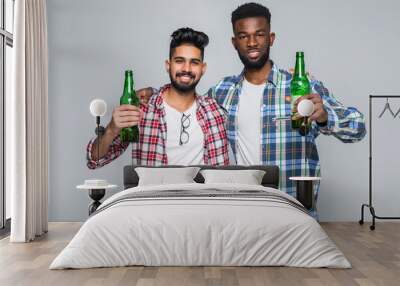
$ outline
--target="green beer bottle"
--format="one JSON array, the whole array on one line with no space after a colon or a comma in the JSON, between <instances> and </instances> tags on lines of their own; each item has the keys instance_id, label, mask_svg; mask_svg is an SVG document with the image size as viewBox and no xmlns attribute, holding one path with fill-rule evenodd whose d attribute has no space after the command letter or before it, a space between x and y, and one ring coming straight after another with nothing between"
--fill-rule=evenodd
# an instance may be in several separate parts
<instances>
[{"instance_id":1,"label":"green beer bottle","mask_svg":"<svg viewBox=\"0 0 400 286\"><path fill-rule=\"evenodd\" d=\"M301 135L307 134L311 127L311 124L307 122L304 122L304 118L297 112L297 107L295 104L296 100L302 96L309 94L311 90L309 81L306 74L305 69L304 56L304 52L300 51L296 52L296 56L295 71L291 83L290 87L291 93L291 105L292 113L291 117L292 129L299 129Z\"/></svg>"},{"instance_id":2,"label":"green beer bottle","mask_svg":"<svg viewBox=\"0 0 400 286\"><path fill-rule=\"evenodd\" d=\"M133 78L133 74L132 70L129 70L125 71L125 78L123 94L120 99L120 105L127 104L138 106L139 106L140 102L139 98L137 96L135 91ZM120 138L122 142L138 142L139 138L139 129L137 125L135 126L130 127L126 128L123 128L120 133Z\"/></svg>"}]
</instances>

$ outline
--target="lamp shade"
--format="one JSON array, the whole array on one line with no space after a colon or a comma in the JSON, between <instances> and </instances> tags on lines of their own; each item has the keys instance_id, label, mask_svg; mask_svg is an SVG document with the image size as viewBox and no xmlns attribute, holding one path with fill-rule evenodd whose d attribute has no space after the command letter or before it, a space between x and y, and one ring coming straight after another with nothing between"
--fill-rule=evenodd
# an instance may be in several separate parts
<instances>
[{"instance_id":1,"label":"lamp shade","mask_svg":"<svg viewBox=\"0 0 400 286\"><path fill-rule=\"evenodd\" d=\"M91 101L90 106L90 113L95 117L100 116L100 117L104 116L107 110L107 105L105 101L101 99L95 99Z\"/></svg>"}]
</instances>

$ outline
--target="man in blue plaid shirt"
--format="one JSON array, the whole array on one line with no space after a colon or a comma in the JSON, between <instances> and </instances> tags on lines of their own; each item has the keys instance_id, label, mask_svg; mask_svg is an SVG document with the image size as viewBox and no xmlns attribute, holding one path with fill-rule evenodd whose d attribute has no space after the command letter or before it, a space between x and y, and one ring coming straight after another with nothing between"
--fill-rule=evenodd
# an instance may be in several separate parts
<instances>
[{"instance_id":1,"label":"man in blue plaid shirt","mask_svg":"<svg viewBox=\"0 0 400 286\"><path fill-rule=\"evenodd\" d=\"M310 80L312 94L304 96L314 103L314 111L310 118L312 125L311 131L305 138L299 134L298 130L292 130L291 123L291 98L290 85L292 76L289 72L279 69L275 63L269 59L269 52L276 35L270 31L270 23L271 15L267 7L254 3L246 3L233 11L231 20L234 34L231 41L245 67L239 75L226 77L208 91L208 95L216 99L219 105L227 111L227 135L233 152L234 162L240 165L277 165L280 169L280 189L291 195L296 196L295 183L288 178L294 176L320 176L320 165L315 140L319 134L332 135L346 143L360 141L366 135L364 117L358 110L352 107L345 107L331 95L321 82L314 79ZM315 191L315 201L317 198L319 185ZM316 218L316 209L312 213ZM307 162L304 158L307 153Z\"/></svg>"}]
</instances>

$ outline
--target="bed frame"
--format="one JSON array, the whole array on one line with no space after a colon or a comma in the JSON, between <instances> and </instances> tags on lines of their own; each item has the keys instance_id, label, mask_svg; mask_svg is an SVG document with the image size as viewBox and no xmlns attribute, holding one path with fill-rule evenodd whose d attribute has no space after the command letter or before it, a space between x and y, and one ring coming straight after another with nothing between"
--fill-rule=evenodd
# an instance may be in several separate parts
<instances>
[{"instance_id":1,"label":"bed frame","mask_svg":"<svg viewBox=\"0 0 400 286\"><path fill-rule=\"evenodd\" d=\"M194 167L198 167L202 170L210 169L229 170L247 170L249 169L262 170L266 172L261 182L262 186L278 189L279 183L279 167L270 165L270 166L257 165L249 166L231 165L233 166L217 166L219 167L201 165L197 165ZM128 165L124 167L123 178L124 189L126 189L138 186L139 181L139 177L134 169L137 167L149 167L151 166ZM94 193L95 197L90 196L94 201L89 207L89 215L96 211L97 207L101 204L100 200L102 199L105 193L105 190L91 190L92 191L97 191ZM297 200L305 206L308 210L312 209L314 199L311 192L311 195L308 190L307 193L301 195L297 194ZM195 182L200 183L204 183L204 178L199 172L194 179ZM184 167L186 166L171 165L166 166L158 166L166 168L176 167ZM97 195L99 191L101 191L101 194Z\"/></svg>"}]
</instances>

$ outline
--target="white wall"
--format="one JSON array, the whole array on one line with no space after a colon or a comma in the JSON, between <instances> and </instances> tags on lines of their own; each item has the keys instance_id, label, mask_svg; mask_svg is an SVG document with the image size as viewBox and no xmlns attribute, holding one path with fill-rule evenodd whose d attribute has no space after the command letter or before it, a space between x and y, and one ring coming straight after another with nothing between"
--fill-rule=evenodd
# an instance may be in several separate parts
<instances>
[{"instance_id":1,"label":"white wall","mask_svg":"<svg viewBox=\"0 0 400 286\"><path fill-rule=\"evenodd\" d=\"M96 171L86 169L85 147L94 130L94 119L90 116L88 107L91 100L98 97L106 100L110 107L104 123L110 119L112 108L117 105L122 91L124 69L133 69L136 87L154 86L158 87L169 80L164 68L164 60L168 57L169 36L175 29L186 26L206 32L211 39L204 58L208 63L208 70L197 89L202 93L224 76L240 73L242 65L230 43L231 34L230 12L245 1L185 1L179 0L163 1L147 0L138 1L120 0L116 1L98 0L48 0L49 59L50 153L50 221L69 221L84 220L87 216L88 194L76 190L75 186L87 178L104 178L122 186L122 167L130 162L128 153L112 164ZM355 106L368 117L368 95L374 93L399 94L398 77L400 37L400 19L397 15L400 5L398 1L357 0L347 1L309 0L297 1L259 1L271 9L272 15L272 30L276 32L277 38L272 49L272 59L282 68L294 67L295 50L305 50L307 69L327 86L336 97L346 105ZM332 137L321 136L318 141L323 177L320 195L319 208L321 220L355 221L359 219L360 205L368 199L368 137L358 144L344 144ZM380 132L375 140L378 160L375 165L376 188L375 193L377 212L381 215L400 215L400 193L396 179L399 155L396 151L400 137L398 133L400 118L395 120L387 118L376 120L376 113L374 119ZM384 102L376 102L377 108L382 109ZM400 106L400 99L397 104L393 103L397 110Z\"/></svg>"}]
</instances>

